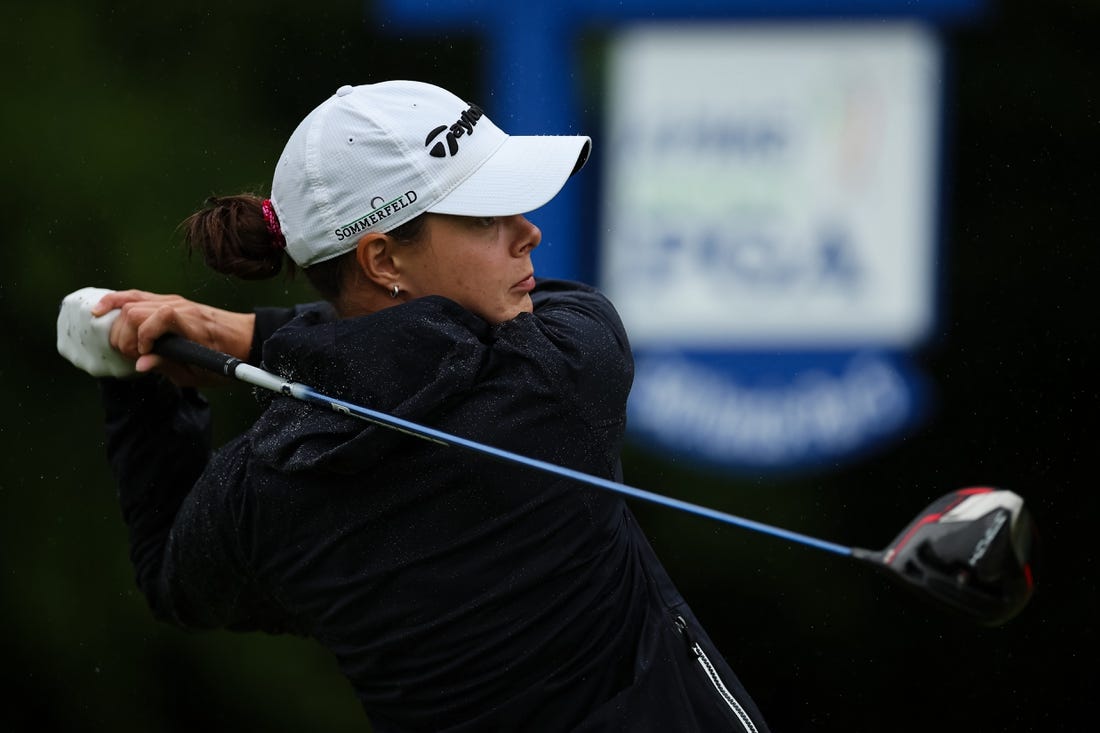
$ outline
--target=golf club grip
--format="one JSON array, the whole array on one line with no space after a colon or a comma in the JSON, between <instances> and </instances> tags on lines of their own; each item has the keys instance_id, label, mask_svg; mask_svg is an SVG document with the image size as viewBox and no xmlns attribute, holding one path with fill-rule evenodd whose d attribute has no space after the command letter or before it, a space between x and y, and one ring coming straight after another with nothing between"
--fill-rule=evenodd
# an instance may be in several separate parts
<instances>
[{"instance_id":1,"label":"golf club grip","mask_svg":"<svg viewBox=\"0 0 1100 733\"><path fill-rule=\"evenodd\" d=\"M156 341L153 348L155 354L183 363L188 364L228 376L233 376L236 366L242 362L235 357L213 350L175 334L165 334Z\"/></svg>"}]
</instances>

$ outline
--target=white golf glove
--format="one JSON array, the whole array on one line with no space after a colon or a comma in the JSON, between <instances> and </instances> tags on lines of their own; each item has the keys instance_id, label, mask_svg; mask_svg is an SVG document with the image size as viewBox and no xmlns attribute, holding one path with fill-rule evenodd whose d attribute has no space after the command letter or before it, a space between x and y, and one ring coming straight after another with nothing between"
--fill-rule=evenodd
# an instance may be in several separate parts
<instances>
[{"instance_id":1,"label":"white golf glove","mask_svg":"<svg viewBox=\"0 0 1100 733\"><path fill-rule=\"evenodd\" d=\"M103 296L115 291L87 286L68 295L62 301L57 322L57 348L59 353L77 367L95 377L127 377L136 374L134 362L122 356L109 345L110 328L121 311L114 310L99 317L92 316L91 311Z\"/></svg>"}]
</instances>

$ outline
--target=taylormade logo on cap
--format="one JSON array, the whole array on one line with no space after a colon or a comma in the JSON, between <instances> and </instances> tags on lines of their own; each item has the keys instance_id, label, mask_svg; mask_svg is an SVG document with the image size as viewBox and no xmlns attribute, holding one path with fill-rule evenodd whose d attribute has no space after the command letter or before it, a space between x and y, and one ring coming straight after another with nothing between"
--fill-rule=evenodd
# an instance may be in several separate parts
<instances>
[{"instance_id":1,"label":"taylormade logo on cap","mask_svg":"<svg viewBox=\"0 0 1100 733\"><path fill-rule=\"evenodd\" d=\"M472 216L501 216L525 213L546 204L557 192L587 153L591 140L582 136L509 136L493 124L479 108L438 87L420 82L392 81L368 85L343 87L307 115L290 137L277 164L273 180L271 200L287 242L287 252L298 265L307 267L350 251L365 233L387 232L426 212Z\"/></svg>"},{"instance_id":2,"label":"taylormade logo on cap","mask_svg":"<svg viewBox=\"0 0 1100 733\"><path fill-rule=\"evenodd\" d=\"M457 154L458 150L458 139L465 134L472 134L474 127L483 115L482 111L472 104L469 109L463 112L458 121L448 127L447 125L442 125L429 132L425 142L426 147L431 146L430 155L434 157L444 157ZM448 131L445 137L446 149L443 142L435 142L434 147L432 144L444 130Z\"/></svg>"}]
</instances>

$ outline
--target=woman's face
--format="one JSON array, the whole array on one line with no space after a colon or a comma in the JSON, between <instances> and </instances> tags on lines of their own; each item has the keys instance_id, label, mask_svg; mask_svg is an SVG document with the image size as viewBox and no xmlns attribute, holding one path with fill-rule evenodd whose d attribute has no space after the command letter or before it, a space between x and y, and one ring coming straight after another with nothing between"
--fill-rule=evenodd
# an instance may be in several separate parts
<instances>
[{"instance_id":1,"label":"woman's face","mask_svg":"<svg viewBox=\"0 0 1100 733\"><path fill-rule=\"evenodd\" d=\"M533 310L530 294L535 285L531 253L541 241L541 231L521 215L484 218L429 214L421 240L412 246L400 247L393 256L399 267L399 285L412 298L433 295L447 296L493 325Z\"/></svg>"}]
</instances>

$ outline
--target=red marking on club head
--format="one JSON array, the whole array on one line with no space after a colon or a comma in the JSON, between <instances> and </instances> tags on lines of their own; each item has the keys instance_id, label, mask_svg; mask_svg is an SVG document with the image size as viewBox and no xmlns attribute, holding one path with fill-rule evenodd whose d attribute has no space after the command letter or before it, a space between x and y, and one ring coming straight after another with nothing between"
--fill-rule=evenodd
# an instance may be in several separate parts
<instances>
[{"instance_id":1,"label":"red marking on club head","mask_svg":"<svg viewBox=\"0 0 1100 733\"><path fill-rule=\"evenodd\" d=\"M926 515L917 520L910 529L897 543L888 549L883 562L890 565L896 557L900 549L909 542L912 536L924 525L936 522L970 496L993 492L997 490L990 487L978 486L980 487L970 487L957 490L946 496L952 496L953 500L940 512Z\"/></svg>"},{"instance_id":2,"label":"red marking on club head","mask_svg":"<svg viewBox=\"0 0 1100 733\"><path fill-rule=\"evenodd\" d=\"M890 564L896 557L898 552L911 538L920 528L926 524L936 522L942 517L942 513L937 513L920 518L901 539L894 546L890 548L887 559L885 560L886 564Z\"/></svg>"}]
</instances>

